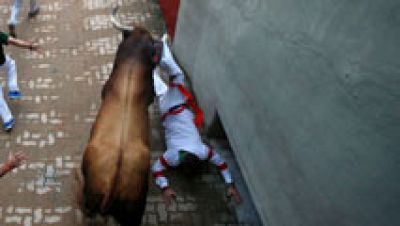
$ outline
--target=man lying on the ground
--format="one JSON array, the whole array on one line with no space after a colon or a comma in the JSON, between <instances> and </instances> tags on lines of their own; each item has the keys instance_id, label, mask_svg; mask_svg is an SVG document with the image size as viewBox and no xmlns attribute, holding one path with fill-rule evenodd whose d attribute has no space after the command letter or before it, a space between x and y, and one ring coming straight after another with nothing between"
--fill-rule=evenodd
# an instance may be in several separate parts
<instances>
[{"instance_id":1,"label":"man lying on the ground","mask_svg":"<svg viewBox=\"0 0 400 226\"><path fill-rule=\"evenodd\" d=\"M176 195L175 191L171 188L164 174L166 169L184 165L187 168L196 168L200 161L209 161L217 166L227 186L227 193L228 197L232 197L238 204L242 201L239 193L236 189L226 163L216 151L211 147L203 143L197 127L201 126L202 122L202 113L195 103L193 98L189 92L184 86L184 76L182 71L173 58L172 54L169 49L166 36L164 34L162 56L160 62L160 67L168 74L169 86L164 83L157 70L154 70L154 82L155 92L159 103L160 111L162 114L162 124L165 130L165 136L167 149L163 155L153 164L152 171L157 185L162 191L164 200L168 206ZM195 112L194 116L191 110Z\"/></svg>"},{"instance_id":2,"label":"man lying on the ground","mask_svg":"<svg viewBox=\"0 0 400 226\"><path fill-rule=\"evenodd\" d=\"M14 155L10 155L9 159L5 162L3 164L1 168L0 166L0 177L2 177L9 172L10 172L14 169L20 166L27 158L27 157L22 153L19 152Z\"/></svg>"}]
</instances>

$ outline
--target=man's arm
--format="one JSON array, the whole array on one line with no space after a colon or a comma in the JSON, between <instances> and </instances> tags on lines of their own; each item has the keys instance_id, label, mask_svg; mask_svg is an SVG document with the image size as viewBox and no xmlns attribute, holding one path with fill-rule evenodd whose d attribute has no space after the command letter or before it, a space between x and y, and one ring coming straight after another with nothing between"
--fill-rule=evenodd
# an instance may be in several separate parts
<instances>
[{"instance_id":1,"label":"man's arm","mask_svg":"<svg viewBox=\"0 0 400 226\"><path fill-rule=\"evenodd\" d=\"M163 47L161 60L160 61L160 67L164 70L166 71L173 83L178 84L184 84L184 76L182 71L178 64L176 62L171 51L167 42L167 36L165 33L162 39Z\"/></svg>"},{"instance_id":2,"label":"man's arm","mask_svg":"<svg viewBox=\"0 0 400 226\"><path fill-rule=\"evenodd\" d=\"M16 153L18 154L12 155L10 156L9 160L6 161L0 169L0 177L2 177L9 172L21 165L23 161L25 161L27 158L24 154L20 153Z\"/></svg>"},{"instance_id":3,"label":"man's arm","mask_svg":"<svg viewBox=\"0 0 400 226\"><path fill-rule=\"evenodd\" d=\"M155 93L157 97L160 97L166 94L168 90L168 86L167 85L161 78L159 73L159 69L157 68L153 70L153 75L154 87Z\"/></svg>"},{"instance_id":4,"label":"man's arm","mask_svg":"<svg viewBox=\"0 0 400 226\"><path fill-rule=\"evenodd\" d=\"M235 186L233 182L233 180L227 165L225 161L223 160L219 154L210 148L209 151L208 158L210 162L217 166L227 186L227 196L234 199L237 203L241 203L242 201L241 197Z\"/></svg>"},{"instance_id":5,"label":"man's arm","mask_svg":"<svg viewBox=\"0 0 400 226\"><path fill-rule=\"evenodd\" d=\"M167 162L162 155L153 165L152 168L152 172L155 179L156 184L162 191L163 198L165 203L168 205L170 205L172 201L176 196L176 194L174 190L169 186L168 180L164 174L166 170L169 166Z\"/></svg>"},{"instance_id":6,"label":"man's arm","mask_svg":"<svg viewBox=\"0 0 400 226\"><path fill-rule=\"evenodd\" d=\"M36 51L40 50L39 44L30 41L26 41L19 39L14 38L10 36L8 39L8 44L18 46L16 47L20 47L31 50L32 51Z\"/></svg>"},{"instance_id":7,"label":"man's arm","mask_svg":"<svg viewBox=\"0 0 400 226\"><path fill-rule=\"evenodd\" d=\"M13 169L9 163L7 162L5 162L0 169L0 177L2 177Z\"/></svg>"},{"instance_id":8,"label":"man's arm","mask_svg":"<svg viewBox=\"0 0 400 226\"><path fill-rule=\"evenodd\" d=\"M162 39L163 46L163 50L162 55L160 62L160 68L164 69L167 73L169 75L170 85L171 88L175 88L173 92L179 92L181 97L185 100L187 105L191 108L195 115L194 120L196 127L201 128L203 125L203 114L201 108L198 107L195 100L193 96L187 88L185 88L184 81L184 76L183 72L179 66L174 59L167 42L167 37L165 34Z\"/></svg>"}]
</instances>

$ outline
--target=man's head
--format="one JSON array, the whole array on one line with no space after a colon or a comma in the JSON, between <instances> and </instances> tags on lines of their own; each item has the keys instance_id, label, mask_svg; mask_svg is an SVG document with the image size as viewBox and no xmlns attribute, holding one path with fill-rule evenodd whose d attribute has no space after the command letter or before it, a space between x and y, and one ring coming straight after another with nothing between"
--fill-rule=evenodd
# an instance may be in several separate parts
<instances>
[{"instance_id":1,"label":"man's head","mask_svg":"<svg viewBox=\"0 0 400 226\"><path fill-rule=\"evenodd\" d=\"M180 152L179 150L179 159L180 167L184 173L190 174L198 170L200 167L201 162L199 158L195 155L189 152L181 150Z\"/></svg>"}]
</instances>

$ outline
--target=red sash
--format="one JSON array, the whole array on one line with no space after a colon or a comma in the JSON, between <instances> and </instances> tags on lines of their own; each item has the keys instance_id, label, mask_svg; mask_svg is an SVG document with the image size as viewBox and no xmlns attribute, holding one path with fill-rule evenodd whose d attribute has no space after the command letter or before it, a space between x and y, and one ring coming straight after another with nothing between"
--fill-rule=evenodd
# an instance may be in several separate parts
<instances>
[{"instance_id":1,"label":"red sash","mask_svg":"<svg viewBox=\"0 0 400 226\"><path fill-rule=\"evenodd\" d=\"M179 90L186 99L186 105L191 108L194 112L195 116L194 121L194 123L198 128L202 127L203 123L203 114L201 109L197 105L193 97L189 91L181 84L179 84L171 83L170 86L178 88ZM183 111L184 108L176 111L167 112L167 113L163 115L163 119L164 118L169 115L173 114L177 114Z\"/></svg>"}]
</instances>

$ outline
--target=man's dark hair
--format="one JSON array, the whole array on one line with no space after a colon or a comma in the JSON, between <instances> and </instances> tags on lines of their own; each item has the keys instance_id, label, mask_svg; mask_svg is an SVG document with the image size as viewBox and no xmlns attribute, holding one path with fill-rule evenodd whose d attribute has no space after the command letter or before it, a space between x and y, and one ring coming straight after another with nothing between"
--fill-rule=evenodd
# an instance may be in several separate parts
<instances>
[{"instance_id":1,"label":"man's dark hair","mask_svg":"<svg viewBox=\"0 0 400 226\"><path fill-rule=\"evenodd\" d=\"M185 151L180 151L179 156L180 154L180 167L181 167L183 172L188 173L192 173L198 170L200 167L201 162L199 158L195 155L189 152Z\"/></svg>"}]
</instances>

